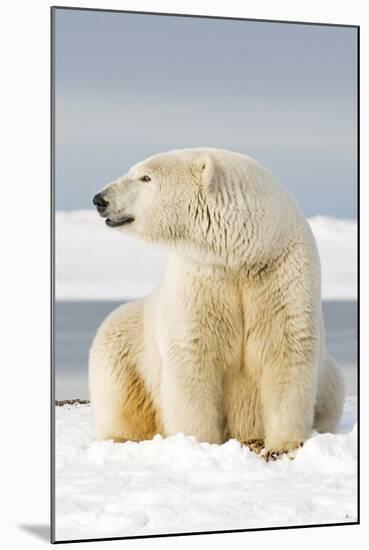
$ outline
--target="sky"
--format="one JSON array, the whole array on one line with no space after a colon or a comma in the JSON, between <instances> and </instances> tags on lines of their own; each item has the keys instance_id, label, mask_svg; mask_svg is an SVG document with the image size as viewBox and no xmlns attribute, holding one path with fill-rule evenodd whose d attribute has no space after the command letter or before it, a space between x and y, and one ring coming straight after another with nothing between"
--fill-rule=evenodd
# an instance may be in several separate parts
<instances>
[{"instance_id":1,"label":"sky","mask_svg":"<svg viewBox=\"0 0 369 550\"><path fill-rule=\"evenodd\" d=\"M56 9L55 21L55 200L57 210L92 209L92 196L105 185L126 172L134 164L150 155L172 149L203 146L225 148L252 156L275 174L297 199L307 216L324 215L355 219L357 211L357 77L356 28L243 21Z\"/></svg>"}]
</instances>

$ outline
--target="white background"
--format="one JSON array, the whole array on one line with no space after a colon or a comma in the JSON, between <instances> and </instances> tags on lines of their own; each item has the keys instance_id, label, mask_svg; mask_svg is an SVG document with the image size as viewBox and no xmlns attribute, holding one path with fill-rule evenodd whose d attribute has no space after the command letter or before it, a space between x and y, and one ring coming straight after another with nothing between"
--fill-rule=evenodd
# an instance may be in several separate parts
<instances>
[{"instance_id":1,"label":"white background","mask_svg":"<svg viewBox=\"0 0 369 550\"><path fill-rule=\"evenodd\" d=\"M32 534L23 526L47 526L49 519L49 469L50 465L49 410L49 94L49 0L19 1L2 4L0 33L1 41L1 119L1 217L1 344L1 458L2 543L5 548L36 548L47 545L47 541ZM60 0L59 5L234 16L242 17L354 24L361 24L362 165L361 170L361 247L362 281L368 280L368 204L369 198L368 183L368 74L369 18L365 11L366 2L333 0L274 1L190 0L146 0L65 2ZM122 545L126 548L199 548L205 545L231 545L235 548L256 545L260 548L285 548L296 544L303 548L333 546L338 549L363 545L364 536L368 537L368 414L368 343L369 309L367 285L361 288L361 324L363 337L361 354L362 424L362 493L361 526L354 526L200 536L177 538L105 542L99 545Z\"/></svg>"}]
</instances>

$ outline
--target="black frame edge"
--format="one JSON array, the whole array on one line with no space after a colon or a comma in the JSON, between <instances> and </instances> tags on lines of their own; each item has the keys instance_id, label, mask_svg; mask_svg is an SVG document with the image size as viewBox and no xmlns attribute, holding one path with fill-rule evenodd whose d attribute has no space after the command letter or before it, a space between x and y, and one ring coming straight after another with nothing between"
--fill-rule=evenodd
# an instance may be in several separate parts
<instances>
[{"instance_id":1,"label":"black frame edge","mask_svg":"<svg viewBox=\"0 0 369 550\"><path fill-rule=\"evenodd\" d=\"M55 537L55 344L54 340L55 318L55 191L55 90L55 8L51 6L50 11L50 211L51 215L50 226L50 255L51 259L50 278L51 297L50 304L50 361L51 365L50 382L51 415L50 420L50 449L51 453L50 482L50 541L52 544L56 542Z\"/></svg>"},{"instance_id":2,"label":"black frame edge","mask_svg":"<svg viewBox=\"0 0 369 550\"><path fill-rule=\"evenodd\" d=\"M88 11L114 13L121 13L143 15L152 15L178 17L199 18L225 20L246 21L270 23L298 24L301 25L325 26L332 27L357 28L360 26L359 25L351 24L329 23L324 23L304 21L271 19L255 18L247 18L239 17L197 14L190 14L167 12L157 12L133 10L123 10L104 8L91 8L71 6L62 6L54 5L53 9L63 10Z\"/></svg>"}]
</instances>

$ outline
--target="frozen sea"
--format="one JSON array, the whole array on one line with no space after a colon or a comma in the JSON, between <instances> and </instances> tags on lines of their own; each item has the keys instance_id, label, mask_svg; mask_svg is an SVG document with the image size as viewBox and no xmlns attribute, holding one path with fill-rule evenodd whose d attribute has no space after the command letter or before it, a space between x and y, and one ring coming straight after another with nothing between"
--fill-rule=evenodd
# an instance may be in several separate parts
<instances>
[{"instance_id":1,"label":"frozen sea","mask_svg":"<svg viewBox=\"0 0 369 550\"><path fill-rule=\"evenodd\" d=\"M104 318L122 302L112 301L57 301L55 308L55 374L56 400L81 398L79 399L88 399L87 375L88 371L88 351L95 333ZM357 301L343 301L323 301L323 307L326 330L327 347L342 369L346 383L346 396L357 396Z\"/></svg>"}]
</instances>

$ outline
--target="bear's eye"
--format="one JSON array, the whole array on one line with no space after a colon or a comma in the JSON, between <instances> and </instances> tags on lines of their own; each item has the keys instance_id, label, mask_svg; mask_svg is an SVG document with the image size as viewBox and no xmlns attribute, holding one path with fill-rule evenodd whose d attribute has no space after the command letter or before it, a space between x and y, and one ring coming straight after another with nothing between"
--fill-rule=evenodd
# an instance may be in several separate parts
<instances>
[{"instance_id":1,"label":"bear's eye","mask_svg":"<svg viewBox=\"0 0 369 550\"><path fill-rule=\"evenodd\" d=\"M140 181L147 182L151 181L151 178L147 175L145 175L141 177L140 180Z\"/></svg>"}]
</instances>

